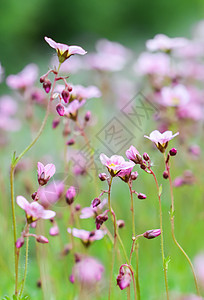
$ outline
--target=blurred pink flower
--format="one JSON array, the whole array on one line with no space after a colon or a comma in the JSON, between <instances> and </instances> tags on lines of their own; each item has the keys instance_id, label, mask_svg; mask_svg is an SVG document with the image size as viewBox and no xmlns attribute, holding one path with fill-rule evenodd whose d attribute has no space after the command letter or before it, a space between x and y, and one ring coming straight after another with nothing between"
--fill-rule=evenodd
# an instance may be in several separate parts
<instances>
[{"instance_id":1,"label":"blurred pink flower","mask_svg":"<svg viewBox=\"0 0 204 300\"><path fill-rule=\"evenodd\" d=\"M170 75L170 59L168 55L164 53L152 53L144 52L139 56L138 60L134 65L133 67L135 72L138 73L145 75L151 74L157 74L161 76L166 76Z\"/></svg>"},{"instance_id":2,"label":"blurred pink flower","mask_svg":"<svg viewBox=\"0 0 204 300\"><path fill-rule=\"evenodd\" d=\"M70 206L74 201L74 199L76 195L76 190L74 186L70 186L66 193L66 201Z\"/></svg>"},{"instance_id":3,"label":"blurred pink flower","mask_svg":"<svg viewBox=\"0 0 204 300\"><path fill-rule=\"evenodd\" d=\"M54 226L50 228L49 233L51 236L55 236L59 234L59 229L57 225L55 224Z\"/></svg>"},{"instance_id":4,"label":"blurred pink flower","mask_svg":"<svg viewBox=\"0 0 204 300\"><path fill-rule=\"evenodd\" d=\"M13 99L11 96L7 95L4 95L0 97L0 113L7 116L11 116L15 114L17 110L17 104Z\"/></svg>"},{"instance_id":5,"label":"blurred pink flower","mask_svg":"<svg viewBox=\"0 0 204 300\"><path fill-rule=\"evenodd\" d=\"M38 69L37 65L33 64L29 64L19 73L16 75L9 75L6 80L7 85L12 89L15 89L24 90L28 87L32 86L35 82L37 78L38 74Z\"/></svg>"},{"instance_id":6,"label":"blurred pink flower","mask_svg":"<svg viewBox=\"0 0 204 300\"><path fill-rule=\"evenodd\" d=\"M49 180L55 173L56 169L54 164L48 164L44 166L41 162L38 162L37 166L38 168L37 172L38 174L38 181L40 186L41 184L41 186L46 184Z\"/></svg>"},{"instance_id":7,"label":"blurred pink flower","mask_svg":"<svg viewBox=\"0 0 204 300\"><path fill-rule=\"evenodd\" d=\"M146 136L146 135L143 137L147 138L156 144L157 148L162 152L164 152L168 145L168 142L176 136L179 135L179 132L173 135L172 132L173 131L166 131L163 133L161 133L157 130L156 130L152 132L151 131L150 136Z\"/></svg>"},{"instance_id":8,"label":"blurred pink flower","mask_svg":"<svg viewBox=\"0 0 204 300\"><path fill-rule=\"evenodd\" d=\"M79 101L77 99L73 100L67 107L65 107L64 115L71 119L76 120L78 113L79 108L83 106L86 102L86 100Z\"/></svg>"},{"instance_id":9,"label":"blurred pink flower","mask_svg":"<svg viewBox=\"0 0 204 300\"><path fill-rule=\"evenodd\" d=\"M94 217L100 213L102 209L107 203L107 199L105 198L99 205L93 208L92 205L92 203L90 207L84 207L81 211L81 213L80 218L82 219L86 219L92 217Z\"/></svg>"},{"instance_id":10,"label":"blurred pink flower","mask_svg":"<svg viewBox=\"0 0 204 300\"><path fill-rule=\"evenodd\" d=\"M95 86L91 86L85 87L81 85L73 85L72 88L71 96L75 99L75 98L79 100L86 99L94 98L98 98L102 95L99 89Z\"/></svg>"},{"instance_id":11,"label":"blurred pink flower","mask_svg":"<svg viewBox=\"0 0 204 300\"><path fill-rule=\"evenodd\" d=\"M196 274L199 282L203 289L204 289L204 252L202 252L197 255L196 256L194 259L194 265Z\"/></svg>"},{"instance_id":12,"label":"blurred pink flower","mask_svg":"<svg viewBox=\"0 0 204 300\"><path fill-rule=\"evenodd\" d=\"M134 167L134 163L129 161L130 162L125 161L125 160L122 156L114 155L109 158L104 154L102 153L100 156L101 163L106 166L108 170L112 177L113 176L119 176L119 172L122 170L123 171Z\"/></svg>"},{"instance_id":13,"label":"blurred pink flower","mask_svg":"<svg viewBox=\"0 0 204 300\"><path fill-rule=\"evenodd\" d=\"M149 40L146 42L146 46L149 51L159 51L159 50L163 51L167 51L167 52L173 49L186 46L189 42L188 40L182 37L173 38L169 38L169 37L163 34L157 34L153 39Z\"/></svg>"},{"instance_id":14,"label":"blurred pink flower","mask_svg":"<svg viewBox=\"0 0 204 300\"><path fill-rule=\"evenodd\" d=\"M203 107L202 103L201 105L197 103L191 101L188 105L183 105L178 108L177 112L177 116L181 119L191 119L195 121L203 120Z\"/></svg>"},{"instance_id":15,"label":"blurred pink flower","mask_svg":"<svg viewBox=\"0 0 204 300\"><path fill-rule=\"evenodd\" d=\"M117 284L121 290L122 290L130 286L131 280L131 273L129 269L127 268L122 267L121 269L120 267L119 275L117 277Z\"/></svg>"},{"instance_id":16,"label":"blurred pink flower","mask_svg":"<svg viewBox=\"0 0 204 300\"><path fill-rule=\"evenodd\" d=\"M44 208L48 208L50 206L54 204L59 200L63 193L65 187L63 182L61 181L55 181L51 183L50 183L46 186L40 187L38 190L38 194L39 200L41 204Z\"/></svg>"},{"instance_id":17,"label":"blurred pink flower","mask_svg":"<svg viewBox=\"0 0 204 300\"><path fill-rule=\"evenodd\" d=\"M45 41L53 48L57 51L57 53L60 63L62 63L72 55L77 54L81 55L85 55L87 52L82 48L78 46L69 46L65 44L58 43L51 39L52 38L45 37Z\"/></svg>"},{"instance_id":18,"label":"blurred pink flower","mask_svg":"<svg viewBox=\"0 0 204 300\"><path fill-rule=\"evenodd\" d=\"M74 266L72 270L71 281L74 284L75 280L81 283L81 285L82 283L84 288L88 288L92 286L101 280L103 272L104 272L104 266L94 258L92 257L85 257L81 259L74 265Z\"/></svg>"},{"instance_id":19,"label":"blurred pink flower","mask_svg":"<svg viewBox=\"0 0 204 300\"><path fill-rule=\"evenodd\" d=\"M17 204L26 212L26 215L28 223L32 223L32 222L36 221L41 218L44 219L50 219L52 218L57 214L53 211L49 210L45 210L43 206L38 203L39 202L34 201L31 203L30 203L22 196L18 196L16 200Z\"/></svg>"},{"instance_id":20,"label":"blurred pink flower","mask_svg":"<svg viewBox=\"0 0 204 300\"><path fill-rule=\"evenodd\" d=\"M89 231L81 229L73 228L74 229L69 228L67 229L68 233L72 234L73 236L81 239L84 245L89 246L93 241L100 240L103 238L106 233L104 230L97 230Z\"/></svg>"},{"instance_id":21,"label":"blurred pink flower","mask_svg":"<svg viewBox=\"0 0 204 300\"><path fill-rule=\"evenodd\" d=\"M172 87L167 87L167 86L162 88L161 91L160 104L164 106L179 106L186 105L190 100L190 95L186 87L180 84Z\"/></svg>"}]
</instances>

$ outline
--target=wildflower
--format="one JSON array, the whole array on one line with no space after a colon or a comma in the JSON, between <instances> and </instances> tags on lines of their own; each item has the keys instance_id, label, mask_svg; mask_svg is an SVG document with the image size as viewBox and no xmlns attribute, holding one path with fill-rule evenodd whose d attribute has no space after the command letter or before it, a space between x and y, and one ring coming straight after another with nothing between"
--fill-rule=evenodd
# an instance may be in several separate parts
<instances>
[{"instance_id":1,"label":"wildflower","mask_svg":"<svg viewBox=\"0 0 204 300\"><path fill-rule=\"evenodd\" d=\"M142 157L141 156L139 152L134 146L130 146L130 148L126 151L126 155L128 159L132 161L136 164L140 164L143 163Z\"/></svg>"},{"instance_id":2,"label":"wildflower","mask_svg":"<svg viewBox=\"0 0 204 300\"><path fill-rule=\"evenodd\" d=\"M143 136L149 139L156 144L157 148L163 153L164 153L168 145L168 142L176 136L179 135L179 132L173 135L172 132L173 131L166 131L163 133L161 133L157 130L156 130L152 132L151 131L150 136Z\"/></svg>"},{"instance_id":3,"label":"wildflower","mask_svg":"<svg viewBox=\"0 0 204 300\"><path fill-rule=\"evenodd\" d=\"M76 228L70 229L72 228L68 228L67 231L75 237L80 238L85 246L89 246L93 241L102 239L106 233L105 231L101 230L97 230L89 231L81 229L82 230L80 230Z\"/></svg>"},{"instance_id":4,"label":"wildflower","mask_svg":"<svg viewBox=\"0 0 204 300\"><path fill-rule=\"evenodd\" d=\"M79 108L85 104L86 102L86 100L83 100L79 102L76 98L75 100L74 100L66 107L64 107L64 115L73 120L76 121L78 113ZM59 113L58 110L57 112ZM59 103L58 105L60 105ZM62 107L62 104L61 105Z\"/></svg>"},{"instance_id":5,"label":"wildflower","mask_svg":"<svg viewBox=\"0 0 204 300\"><path fill-rule=\"evenodd\" d=\"M161 230L159 229L155 229L153 230L149 230L144 233L143 234L144 237L148 239L152 239L160 235L161 234Z\"/></svg>"},{"instance_id":6,"label":"wildflower","mask_svg":"<svg viewBox=\"0 0 204 300\"><path fill-rule=\"evenodd\" d=\"M12 89L16 90L16 89L20 90L24 90L28 87L32 86L36 80L38 75L38 67L34 64L29 64L19 73L16 75L9 75L6 80L7 85Z\"/></svg>"},{"instance_id":7,"label":"wildflower","mask_svg":"<svg viewBox=\"0 0 204 300\"><path fill-rule=\"evenodd\" d=\"M74 199L76 195L76 190L74 186L70 186L66 193L66 200L67 204L71 205L74 201Z\"/></svg>"},{"instance_id":8,"label":"wildflower","mask_svg":"<svg viewBox=\"0 0 204 300\"><path fill-rule=\"evenodd\" d=\"M187 45L188 44L188 40L184 38L180 37L174 38L170 38L167 36L163 34L158 34L152 39L147 41L146 44L147 49L151 51L156 51L160 50L166 52L168 52L172 50L173 49L183 47Z\"/></svg>"},{"instance_id":9,"label":"wildflower","mask_svg":"<svg viewBox=\"0 0 204 300\"><path fill-rule=\"evenodd\" d=\"M84 258L78 260L72 270L72 274L70 277L72 283L76 281L80 282L83 286L87 288L92 286L97 283L97 281L101 280L104 269L103 265L94 258L92 257L82 257Z\"/></svg>"},{"instance_id":10,"label":"wildflower","mask_svg":"<svg viewBox=\"0 0 204 300\"><path fill-rule=\"evenodd\" d=\"M37 165L38 169L38 181L39 185L43 186L44 185L45 185L54 174L56 170L55 165L53 164L48 164L45 166L40 162L39 161Z\"/></svg>"},{"instance_id":11,"label":"wildflower","mask_svg":"<svg viewBox=\"0 0 204 300\"><path fill-rule=\"evenodd\" d=\"M130 286L131 280L131 274L129 269L127 268L122 267L119 271L119 275L117 277L117 284L121 290L122 290Z\"/></svg>"},{"instance_id":12,"label":"wildflower","mask_svg":"<svg viewBox=\"0 0 204 300\"><path fill-rule=\"evenodd\" d=\"M72 55L76 54L83 55L87 53L84 49L78 46L69 46L65 44L58 43L51 39L52 38L45 37L45 40L52 48L56 49L60 64L61 63L62 63Z\"/></svg>"},{"instance_id":13,"label":"wildflower","mask_svg":"<svg viewBox=\"0 0 204 300\"><path fill-rule=\"evenodd\" d=\"M64 191L64 183L61 181L55 181L50 183L46 186L41 186L38 190L38 195L40 203L44 208L47 208L55 203L59 200L62 195Z\"/></svg>"},{"instance_id":14,"label":"wildflower","mask_svg":"<svg viewBox=\"0 0 204 300\"><path fill-rule=\"evenodd\" d=\"M105 198L98 206L93 208L92 203L90 207L84 207L81 211L81 213L80 218L82 219L86 219L92 217L94 217L99 214L99 213L102 209L107 203L107 199Z\"/></svg>"},{"instance_id":15,"label":"wildflower","mask_svg":"<svg viewBox=\"0 0 204 300\"><path fill-rule=\"evenodd\" d=\"M122 156L114 155L109 158L104 154L101 154L100 157L101 163L106 166L109 172L112 177L117 176L119 176L119 172L122 171L129 169L134 167L134 163L133 162L129 162L125 161L125 160Z\"/></svg>"},{"instance_id":16,"label":"wildflower","mask_svg":"<svg viewBox=\"0 0 204 300\"><path fill-rule=\"evenodd\" d=\"M188 91L185 86L184 86L180 84L173 87L168 87L166 86L161 89L161 101L160 99L161 105L168 106L177 106L186 105L190 100L190 95Z\"/></svg>"},{"instance_id":17,"label":"wildflower","mask_svg":"<svg viewBox=\"0 0 204 300\"><path fill-rule=\"evenodd\" d=\"M29 224L42 218L43 219L50 219L52 218L57 214L53 211L49 210L45 210L44 207L37 202L35 201L31 203L30 203L22 196L18 196L16 200L17 204L25 211L26 215L27 221Z\"/></svg>"}]
</instances>

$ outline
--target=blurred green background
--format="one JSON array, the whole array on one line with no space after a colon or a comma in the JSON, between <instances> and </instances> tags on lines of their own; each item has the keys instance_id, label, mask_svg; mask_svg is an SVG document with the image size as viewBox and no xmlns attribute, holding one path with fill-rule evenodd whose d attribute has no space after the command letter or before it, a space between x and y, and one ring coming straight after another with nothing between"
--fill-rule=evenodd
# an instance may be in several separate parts
<instances>
[{"instance_id":1,"label":"blurred green background","mask_svg":"<svg viewBox=\"0 0 204 300\"><path fill-rule=\"evenodd\" d=\"M130 0L126 1L106 0L101 1L93 0L58 1L54 0L33 0L29 1L21 0L0 0L0 60L5 68L7 74L13 72L17 72L25 65L31 61L35 61L49 52L47 46L43 41L43 37L47 36L51 37L57 41L72 44L79 44L88 50L93 48L94 42L98 39L104 37L108 39L118 41L134 48L143 46L142 42L158 33L163 33L171 35L181 35L188 36L190 31L191 25L204 17L204 0L179 0L166 1L160 0Z\"/></svg>"}]
</instances>

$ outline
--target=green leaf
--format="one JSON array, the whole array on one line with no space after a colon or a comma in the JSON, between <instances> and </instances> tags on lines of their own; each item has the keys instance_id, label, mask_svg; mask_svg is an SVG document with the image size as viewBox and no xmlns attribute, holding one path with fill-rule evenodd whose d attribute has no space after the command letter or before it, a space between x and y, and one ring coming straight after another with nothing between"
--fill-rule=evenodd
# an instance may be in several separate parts
<instances>
[{"instance_id":1,"label":"green leaf","mask_svg":"<svg viewBox=\"0 0 204 300\"><path fill-rule=\"evenodd\" d=\"M13 300L18 300L18 299L16 295L13 295Z\"/></svg>"},{"instance_id":2,"label":"green leaf","mask_svg":"<svg viewBox=\"0 0 204 300\"><path fill-rule=\"evenodd\" d=\"M159 187L159 193L158 191L159 197L160 197L162 193L162 183Z\"/></svg>"},{"instance_id":3,"label":"green leaf","mask_svg":"<svg viewBox=\"0 0 204 300\"><path fill-rule=\"evenodd\" d=\"M11 161L12 165L14 165L16 160L16 152L15 150L12 156Z\"/></svg>"},{"instance_id":4,"label":"green leaf","mask_svg":"<svg viewBox=\"0 0 204 300\"><path fill-rule=\"evenodd\" d=\"M165 267L166 271L168 269L168 265L171 260L170 256L167 256L164 260Z\"/></svg>"},{"instance_id":5,"label":"green leaf","mask_svg":"<svg viewBox=\"0 0 204 300\"><path fill-rule=\"evenodd\" d=\"M2 300L11 300L11 298L7 296L6 295L3 299L2 297Z\"/></svg>"}]
</instances>

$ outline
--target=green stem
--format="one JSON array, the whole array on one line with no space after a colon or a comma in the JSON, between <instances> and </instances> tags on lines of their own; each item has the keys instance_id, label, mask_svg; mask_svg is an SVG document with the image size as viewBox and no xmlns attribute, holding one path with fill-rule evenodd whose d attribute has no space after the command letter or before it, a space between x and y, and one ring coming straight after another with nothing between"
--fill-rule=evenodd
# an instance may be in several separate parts
<instances>
[{"instance_id":1,"label":"green stem","mask_svg":"<svg viewBox=\"0 0 204 300\"><path fill-rule=\"evenodd\" d=\"M24 274L22 282L21 290L19 294L19 297L21 297L24 289L26 278L27 273L28 259L28 252L29 240L29 236L27 236L26 239L26 250L25 261L25 265ZM30 233L29 232L29 224L27 224L26 230L26 234Z\"/></svg>"},{"instance_id":2,"label":"green stem","mask_svg":"<svg viewBox=\"0 0 204 300\"><path fill-rule=\"evenodd\" d=\"M175 212L174 207L174 201L173 188L172 181L170 173L170 169L169 162L166 162L166 156L164 152L164 157L167 173L168 171L168 177L170 186L171 202L171 210L170 215L171 227L172 237L175 244L183 254L186 258L191 268L194 279L197 295L200 296L200 295L197 278L195 272L193 265L190 258L178 242L175 236L175 232L174 215Z\"/></svg>"},{"instance_id":3,"label":"green stem","mask_svg":"<svg viewBox=\"0 0 204 300\"><path fill-rule=\"evenodd\" d=\"M138 246L138 241L137 239L135 243L134 241L132 248L135 244L135 248L136 264L136 269L135 276L136 284L137 296L138 300L140 300L140 293L139 276L139 256L138 252L139 244ZM131 198L131 203L132 221L132 227L133 237L135 238L136 233L135 232L135 225L134 208L134 201L133 196L132 187L130 182L128 182L129 189ZM133 248L132 249L133 251ZM131 260L131 257L130 258Z\"/></svg>"},{"instance_id":4,"label":"green stem","mask_svg":"<svg viewBox=\"0 0 204 300\"><path fill-rule=\"evenodd\" d=\"M161 240L161 250L163 266L164 275L166 291L167 300L169 300L168 284L167 275L167 269L165 261L164 248L163 228L162 214L161 197L160 193L159 188L158 182L155 174L151 168L149 168L149 170L153 176L154 178L157 190L159 202L159 206L160 220Z\"/></svg>"}]
</instances>

